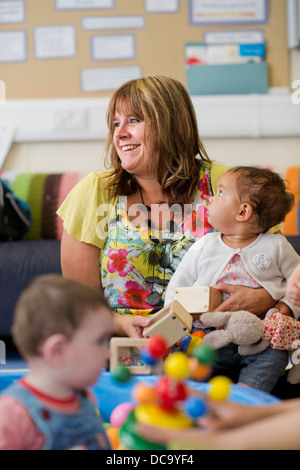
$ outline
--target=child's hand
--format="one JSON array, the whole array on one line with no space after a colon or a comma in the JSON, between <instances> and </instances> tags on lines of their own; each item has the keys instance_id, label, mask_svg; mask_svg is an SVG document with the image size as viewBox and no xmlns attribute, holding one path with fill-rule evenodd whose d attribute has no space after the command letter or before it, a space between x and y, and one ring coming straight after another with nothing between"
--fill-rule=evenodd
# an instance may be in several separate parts
<instances>
[{"instance_id":1,"label":"child's hand","mask_svg":"<svg viewBox=\"0 0 300 470\"><path fill-rule=\"evenodd\" d=\"M289 278L287 282L286 296L291 303L296 306L300 306L300 263L295 269L292 274Z\"/></svg>"},{"instance_id":2,"label":"child's hand","mask_svg":"<svg viewBox=\"0 0 300 470\"><path fill-rule=\"evenodd\" d=\"M277 302L279 303L275 304L274 309L276 309L283 315L293 317L293 313L289 306L283 302Z\"/></svg>"}]
</instances>

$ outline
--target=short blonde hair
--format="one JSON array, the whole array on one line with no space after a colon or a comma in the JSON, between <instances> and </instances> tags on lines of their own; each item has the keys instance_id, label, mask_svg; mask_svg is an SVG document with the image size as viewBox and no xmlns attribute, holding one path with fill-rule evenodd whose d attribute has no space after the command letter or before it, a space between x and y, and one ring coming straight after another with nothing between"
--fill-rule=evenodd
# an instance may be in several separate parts
<instances>
[{"instance_id":1,"label":"short blonde hair","mask_svg":"<svg viewBox=\"0 0 300 470\"><path fill-rule=\"evenodd\" d=\"M102 308L109 312L112 312L101 291L95 289L70 279L66 279L61 276L52 274L37 277L22 293L16 305L12 330L13 339L16 346L23 357L34 356L39 355L39 348L42 342L50 336L57 333L61 333L70 339L81 324L87 313L97 309Z\"/></svg>"},{"instance_id":2,"label":"short blonde hair","mask_svg":"<svg viewBox=\"0 0 300 470\"><path fill-rule=\"evenodd\" d=\"M187 203L187 199L192 198L198 179L198 174L202 161L210 161L199 136L196 115L191 99L186 89L179 81L163 76L149 76L144 78L132 80L124 84L113 94L108 107L107 114L108 134L106 144L106 164L114 168L114 177L112 183L116 195L128 195L134 193L137 189L134 179L127 171L122 168L121 163L113 142L114 128L114 118L117 110L124 110L144 121L154 140L154 152L152 166L149 170L161 185L163 193L167 202Z\"/></svg>"}]
</instances>

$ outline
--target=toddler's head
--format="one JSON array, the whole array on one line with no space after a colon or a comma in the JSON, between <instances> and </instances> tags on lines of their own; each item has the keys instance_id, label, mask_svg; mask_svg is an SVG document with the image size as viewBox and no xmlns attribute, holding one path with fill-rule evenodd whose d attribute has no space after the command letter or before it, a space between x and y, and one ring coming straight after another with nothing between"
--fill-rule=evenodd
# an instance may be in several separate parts
<instances>
[{"instance_id":1,"label":"toddler's head","mask_svg":"<svg viewBox=\"0 0 300 470\"><path fill-rule=\"evenodd\" d=\"M101 292L93 288L70 279L66 279L58 275L46 275L36 278L22 293L16 305L12 333L15 344L24 358L41 356L41 346L50 336L61 335L70 341L87 321L87 317L100 316L103 327L101 333L106 337L112 333L112 314L110 308Z\"/></svg>"},{"instance_id":2,"label":"toddler's head","mask_svg":"<svg viewBox=\"0 0 300 470\"><path fill-rule=\"evenodd\" d=\"M287 190L284 180L278 174L268 169L244 166L237 166L227 172L236 175L236 189L241 203L249 203L253 209L253 213L256 218L255 220L259 227L261 232L266 232L271 228L279 224L285 220L286 215L290 212L294 205L294 195Z\"/></svg>"}]
</instances>

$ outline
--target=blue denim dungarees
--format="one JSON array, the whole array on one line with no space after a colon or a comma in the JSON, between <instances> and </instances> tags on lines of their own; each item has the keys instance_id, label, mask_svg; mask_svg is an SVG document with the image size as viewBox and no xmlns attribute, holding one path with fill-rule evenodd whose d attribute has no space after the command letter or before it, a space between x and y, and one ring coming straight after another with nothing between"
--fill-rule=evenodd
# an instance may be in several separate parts
<instances>
[{"instance_id":1,"label":"blue denim dungarees","mask_svg":"<svg viewBox=\"0 0 300 470\"><path fill-rule=\"evenodd\" d=\"M36 398L32 392L16 382L3 391L2 395L11 396L23 404L27 409L31 417L35 423L39 432L45 436L45 442L42 450L66 450L76 446L82 446L88 450L111 450L111 448L100 418L95 407L85 394L78 392L79 401L81 406L78 412L72 414L62 413L45 406Z\"/></svg>"}]
</instances>

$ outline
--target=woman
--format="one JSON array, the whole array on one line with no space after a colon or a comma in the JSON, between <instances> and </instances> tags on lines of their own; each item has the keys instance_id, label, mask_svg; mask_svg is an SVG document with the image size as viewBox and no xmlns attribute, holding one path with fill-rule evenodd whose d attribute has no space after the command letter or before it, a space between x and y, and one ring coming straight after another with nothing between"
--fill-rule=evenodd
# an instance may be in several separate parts
<instances>
[{"instance_id":1,"label":"woman","mask_svg":"<svg viewBox=\"0 0 300 470\"><path fill-rule=\"evenodd\" d=\"M106 298L115 312L116 335L141 336L143 328L150 324L148 316L163 307L165 287L189 246L199 237L214 229L207 223L206 208L209 198L215 193L219 176L228 169L211 162L199 137L195 112L190 98L184 86L176 80L161 76L153 76L127 82L113 93L107 112L108 133L106 149L110 170L90 174L72 190L58 211L59 216L64 220L64 230L61 249L62 274L98 288L102 287ZM226 310L247 309L257 314L264 312L275 303L264 289L254 291L249 288L223 285L219 288L232 295L220 308Z\"/></svg>"}]
</instances>

